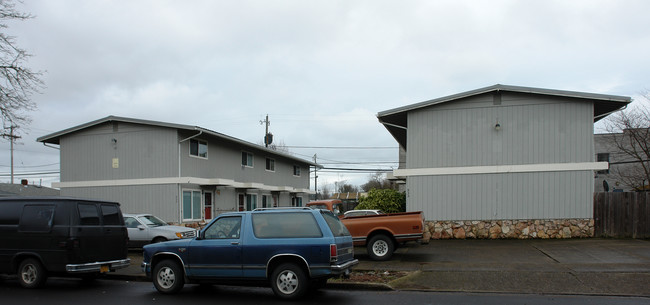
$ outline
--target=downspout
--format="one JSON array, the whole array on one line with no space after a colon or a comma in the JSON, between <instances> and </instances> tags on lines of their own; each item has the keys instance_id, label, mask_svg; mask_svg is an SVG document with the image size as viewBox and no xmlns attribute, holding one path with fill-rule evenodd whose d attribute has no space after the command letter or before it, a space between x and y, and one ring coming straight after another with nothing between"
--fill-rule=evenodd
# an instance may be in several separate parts
<instances>
[{"instance_id":1,"label":"downspout","mask_svg":"<svg viewBox=\"0 0 650 305\"><path fill-rule=\"evenodd\" d=\"M199 133L182 140L178 142L178 177L181 178L181 144L184 142L196 137L200 136L203 132L204 131L200 130ZM182 211L182 188L181 183L179 178L178 187L178 193L179 215L179 223L182 223L183 218Z\"/></svg>"}]
</instances>

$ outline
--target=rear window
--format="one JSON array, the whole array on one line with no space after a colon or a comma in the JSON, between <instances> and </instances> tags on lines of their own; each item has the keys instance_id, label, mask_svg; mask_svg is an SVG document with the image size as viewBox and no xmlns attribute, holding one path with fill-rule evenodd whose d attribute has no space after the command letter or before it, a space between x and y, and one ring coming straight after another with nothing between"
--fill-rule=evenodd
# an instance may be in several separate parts
<instances>
[{"instance_id":1,"label":"rear window","mask_svg":"<svg viewBox=\"0 0 650 305\"><path fill-rule=\"evenodd\" d=\"M340 236L349 236L350 234L346 227L343 224L339 219L338 217L327 211L321 211L322 214L330 229L335 237Z\"/></svg>"},{"instance_id":2,"label":"rear window","mask_svg":"<svg viewBox=\"0 0 650 305\"><path fill-rule=\"evenodd\" d=\"M98 211L97 210L96 205L92 204L83 204L79 203L78 206L78 210L80 218L80 225L98 225L100 224Z\"/></svg>"},{"instance_id":3,"label":"rear window","mask_svg":"<svg viewBox=\"0 0 650 305\"><path fill-rule=\"evenodd\" d=\"M49 232L52 226L55 207L52 205L28 205L24 206L20 221L19 227L19 231L36 232Z\"/></svg>"},{"instance_id":4,"label":"rear window","mask_svg":"<svg viewBox=\"0 0 650 305\"><path fill-rule=\"evenodd\" d=\"M118 207L115 205L101 205L101 208L103 217L103 221L104 225L120 225L122 224L120 220Z\"/></svg>"},{"instance_id":5,"label":"rear window","mask_svg":"<svg viewBox=\"0 0 650 305\"><path fill-rule=\"evenodd\" d=\"M252 215L254 233L257 238L317 238L323 236L314 216L310 213L260 213Z\"/></svg>"}]
</instances>

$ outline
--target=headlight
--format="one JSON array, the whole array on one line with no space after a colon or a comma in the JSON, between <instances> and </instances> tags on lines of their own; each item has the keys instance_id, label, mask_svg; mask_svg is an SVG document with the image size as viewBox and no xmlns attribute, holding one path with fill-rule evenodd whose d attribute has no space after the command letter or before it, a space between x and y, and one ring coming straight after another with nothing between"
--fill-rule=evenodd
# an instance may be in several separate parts
<instances>
[{"instance_id":1,"label":"headlight","mask_svg":"<svg viewBox=\"0 0 650 305\"><path fill-rule=\"evenodd\" d=\"M181 239L184 238L192 238L196 236L196 232L197 231L193 230L192 231L178 232L175 233L176 236Z\"/></svg>"}]
</instances>

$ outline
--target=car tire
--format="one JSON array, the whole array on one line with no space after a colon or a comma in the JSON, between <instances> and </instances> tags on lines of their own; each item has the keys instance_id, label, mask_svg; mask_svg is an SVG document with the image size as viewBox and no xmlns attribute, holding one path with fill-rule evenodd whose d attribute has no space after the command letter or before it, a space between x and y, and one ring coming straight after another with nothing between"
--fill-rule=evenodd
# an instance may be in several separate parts
<instances>
[{"instance_id":1,"label":"car tire","mask_svg":"<svg viewBox=\"0 0 650 305\"><path fill-rule=\"evenodd\" d=\"M368 254L372 260L379 261L384 261L388 260L392 257L395 247L395 246L391 238L383 234L379 234L372 237L369 241L367 245L367 250Z\"/></svg>"},{"instance_id":2,"label":"car tire","mask_svg":"<svg viewBox=\"0 0 650 305\"><path fill-rule=\"evenodd\" d=\"M179 291L183 288L184 284L184 274L182 269L178 263L172 260L164 260L154 266L153 273L153 283L156 289L160 292L166 294L171 294L175 293Z\"/></svg>"},{"instance_id":3,"label":"car tire","mask_svg":"<svg viewBox=\"0 0 650 305\"><path fill-rule=\"evenodd\" d=\"M32 258L28 258L21 262L18 268L18 280L21 286L25 288L38 288L42 286L45 282L47 278L46 270L45 269L39 260Z\"/></svg>"},{"instance_id":4,"label":"car tire","mask_svg":"<svg viewBox=\"0 0 650 305\"><path fill-rule=\"evenodd\" d=\"M302 297L307 291L309 287L308 280L302 268L292 263L285 263L274 269L270 280L270 284L276 296L285 299L296 299Z\"/></svg>"}]
</instances>

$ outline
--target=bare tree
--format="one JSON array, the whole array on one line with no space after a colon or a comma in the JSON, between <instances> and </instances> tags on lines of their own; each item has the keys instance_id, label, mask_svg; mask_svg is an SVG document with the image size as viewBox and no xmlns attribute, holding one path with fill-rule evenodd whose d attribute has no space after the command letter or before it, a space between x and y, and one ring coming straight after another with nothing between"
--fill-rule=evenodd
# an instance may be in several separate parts
<instances>
[{"instance_id":1,"label":"bare tree","mask_svg":"<svg viewBox=\"0 0 650 305\"><path fill-rule=\"evenodd\" d=\"M373 189L394 189L394 185L389 180L385 178L385 174L380 172L379 172L372 174L369 176L369 180L365 184L361 185L361 189L365 192L368 192Z\"/></svg>"},{"instance_id":2,"label":"bare tree","mask_svg":"<svg viewBox=\"0 0 650 305\"><path fill-rule=\"evenodd\" d=\"M610 174L615 176L623 183L633 189L640 190L644 189L646 184L650 181L650 110L647 106L643 107L631 108L614 114L607 118L605 125L608 134L605 141L609 145L610 151L615 151L617 154L616 160L610 161ZM650 103L650 92L643 95L646 100Z\"/></svg>"},{"instance_id":3,"label":"bare tree","mask_svg":"<svg viewBox=\"0 0 650 305\"><path fill-rule=\"evenodd\" d=\"M9 35L4 32L8 29L7 21L12 20L24 20L33 18L32 15L23 13L16 10L14 2L10 0L0 0L0 73L1 77L0 82L0 116L5 127L15 126L30 123L30 118L25 112L32 111L37 108L35 103L30 100L30 96L44 87L44 82L41 80L42 72L35 72L25 66L26 61L31 55L16 45L15 37Z\"/></svg>"}]
</instances>

